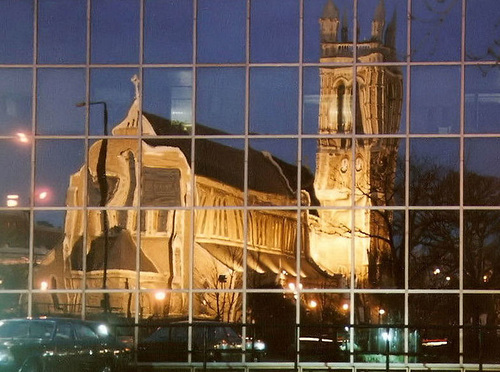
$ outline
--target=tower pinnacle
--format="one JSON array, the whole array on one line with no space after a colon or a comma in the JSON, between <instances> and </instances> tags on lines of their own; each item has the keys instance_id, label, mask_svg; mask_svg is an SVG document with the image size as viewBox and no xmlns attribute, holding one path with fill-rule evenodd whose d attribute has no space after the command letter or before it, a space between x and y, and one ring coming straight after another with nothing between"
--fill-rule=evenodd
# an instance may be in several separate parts
<instances>
[{"instance_id":1,"label":"tower pinnacle","mask_svg":"<svg viewBox=\"0 0 500 372\"><path fill-rule=\"evenodd\" d=\"M332 0L328 0L324 7L322 16L319 20L321 31L321 40L324 42L336 42L339 25L339 13L338 9L335 5Z\"/></svg>"},{"instance_id":2,"label":"tower pinnacle","mask_svg":"<svg viewBox=\"0 0 500 372\"><path fill-rule=\"evenodd\" d=\"M380 0L380 1L375 11L374 18L372 22L372 39L379 41L383 41L382 38L384 28L385 24L385 5L384 0Z\"/></svg>"}]
</instances>

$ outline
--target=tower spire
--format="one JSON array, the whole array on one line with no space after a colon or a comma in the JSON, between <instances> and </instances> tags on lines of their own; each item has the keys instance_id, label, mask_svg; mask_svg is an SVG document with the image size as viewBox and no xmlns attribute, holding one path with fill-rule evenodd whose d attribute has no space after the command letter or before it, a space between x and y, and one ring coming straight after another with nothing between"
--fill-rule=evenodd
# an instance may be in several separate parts
<instances>
[{"instance_id":1,"label":"tower spire","mask_svg":"<svg viewBox=\"0 0 500 372\"><path fill-rule=\"evenodd\" d=\"M384 0L380 0L380 1L375 11L374 18L372 22L372 39L379 41L382 41L382 37L385 24L385 5Z\"/></svg>"},{"instance_id":2,"label":"tower spire","mask_svg":"<svg viewBox=\"0 0 500 372\"><path fill-rule=\"evenodd\" d=\"M336 42L339 24L339 13L338 9L335 5L332 0L328 0L324 7L322 15L319 20L321 31L321 42Z\"/></svg>"},{"instance_id":3,"label":"tower spire","mask_svg":"<svg viewBox=\"0 0 500 372\"><path fill-rule=\"evenodd\" d=\"M388 25L385 35L385 45L392 48L395 48L396 29L397 17L396 8L394 11L391 20Z\"/></svg>"}]
</instances>

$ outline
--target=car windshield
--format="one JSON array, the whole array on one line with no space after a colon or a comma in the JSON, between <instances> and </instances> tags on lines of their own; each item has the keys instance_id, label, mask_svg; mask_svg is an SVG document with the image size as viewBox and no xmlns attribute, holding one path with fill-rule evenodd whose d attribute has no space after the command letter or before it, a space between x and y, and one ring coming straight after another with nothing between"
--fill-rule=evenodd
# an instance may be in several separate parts
<instances>
[{"instance_id":1,"label":"car windshield","mask_svg":"<svg viewBox=\"0 0 500 372\"><path fill-rule=\"evenodd\" d=\"M55 323L50 321L27 321L0 321L0 338L32 338L49 339L52 335Z\"/></svg>"}]
</instances>

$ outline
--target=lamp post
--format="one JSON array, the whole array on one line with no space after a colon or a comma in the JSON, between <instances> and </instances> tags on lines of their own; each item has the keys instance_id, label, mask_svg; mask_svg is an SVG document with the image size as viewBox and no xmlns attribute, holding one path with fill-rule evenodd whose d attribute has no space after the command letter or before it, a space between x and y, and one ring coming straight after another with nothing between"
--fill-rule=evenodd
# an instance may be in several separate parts
<instances>
[{"instance_id":1,"label":"lamp post","mask_svg":"<svg viewBox=\"0 0 500 372\"><path fill-rule=\"evenodd\" d=\"M96 169L97 176L100 194L100 200L99 207L105 207L106 205L108 194L108 186L106 174L106 165L108 138L103 138L101 142L101 146L99 151ZM106 291L107 285L108 252L109 248L109 228L108 215L106 209L102 209L102 219L104 242L104 255L103 270L102 289ZM103 126L104 136L108 136L108 111L106 102L102 101L91 101L89 102L81 102L76 105L78 107L83 107L89 105L103 105ZM106 314L110 311L109 293L105 292L103 294L103 299L101 305Z\"/></svg>"}]
</instances>

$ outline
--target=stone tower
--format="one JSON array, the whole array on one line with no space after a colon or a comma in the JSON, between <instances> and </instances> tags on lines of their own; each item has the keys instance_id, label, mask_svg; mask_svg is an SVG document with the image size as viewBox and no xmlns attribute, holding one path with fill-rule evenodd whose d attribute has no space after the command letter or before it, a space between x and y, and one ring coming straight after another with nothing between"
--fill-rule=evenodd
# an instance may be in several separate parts
<instances>
[{"instance_id":1,"label":"stone tower","mask_svg":"<svg viewBox=\"0 0 500 372\"><path fill-rule=\"evenodd\" d=\"M351 134L378 135L398 133L401 113L403 90L402 76L398 67L381 65L357 66L355 80L353 66L335 67L334 63L353 64L354 53L358 63L380 63L396 61L395 44L395 15L386 27L384 0L380 0L375 12L371 28L372 32L370 40L357 42L354 50L354 43L349 39L348 26L345 18L340 22L339 11L332 0L327 1L320 21L321 45L321 63L329 65L320 68L319 135L330 135L319 139L316 166L315 190L322 207L333 207L319 212L322 223L321 234L331 234L336 243L329 242L330 247L323 247L321 259L326 259L330 251L331 260L342 260L343 255L351 255L353 217L350 211L354 210L355 244L355 271L358 279L370 277L371 282L381 280L380 261L389 249L383 239L373 238L387 235L376 214L368 209L348 209L353 205L360 207L381 206L390 205L394 179L397 151L397 140L385 138L357 138L354 142ZM344 258L344 265L350 264L350 258ZM331 249L343 251L332 255Z\"/></svg>"}]
</instances>

